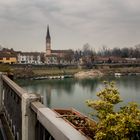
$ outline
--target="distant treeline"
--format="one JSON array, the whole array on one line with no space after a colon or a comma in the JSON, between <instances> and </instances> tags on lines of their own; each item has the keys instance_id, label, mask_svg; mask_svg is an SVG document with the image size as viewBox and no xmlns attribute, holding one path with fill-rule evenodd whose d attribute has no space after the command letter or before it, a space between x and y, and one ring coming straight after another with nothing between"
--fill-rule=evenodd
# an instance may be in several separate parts
<instances>
[{"instance_id":1,"label":"distant treeline","mask_svg":"<svg viewBox=\"0 0 140 140\"><path fill-rule=\"evenodd\" d=\"M117 47L111 49L105 46L101 47L103 48L98 51L94 51L91 46L88 43L84 45L82 50L77 50L75 51L75 55L80 57L81 56L97 56L108 57L112 56L126 58L140 58L140 44L136 45L133 47L125 47L121 48Z\"/></svg>"},{"instance_id":2,"label":"distant treeline","mask_svg":"<svg viewBox=\"0 0 140 140\"><path fill-rule=\"evenodd\" d=\"M122 48L117 48L109 49L105 48L102 50L98 52L97 51L97 55L104 56L113 56L125 58L140 58L140 45L139 47L135 47L131 48L133 47L129 48L126 47Z\"/></svg>"}]
</instances>

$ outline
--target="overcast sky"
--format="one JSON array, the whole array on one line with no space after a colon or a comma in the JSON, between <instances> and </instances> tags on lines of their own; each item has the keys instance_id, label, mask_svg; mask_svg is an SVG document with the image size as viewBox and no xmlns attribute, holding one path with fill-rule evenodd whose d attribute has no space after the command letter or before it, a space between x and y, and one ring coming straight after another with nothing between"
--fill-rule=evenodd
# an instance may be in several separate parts
<instances>
[{"instance_id":1,"label":"overcast sky","mask_svg":"<svg viewBox=\"0 0 140 140\"><path fill-rule=\"evenodd\" d=\"M96 50L100 48L104 45L108 46L109 48L118 47L124 47L126 46L131 47L135 45L140 43L140 0L0 0L0 44L4 47L10 48L14 48L14 50L31 51L45 51L45 39L47 27L47 24L49 24L51 37L52 41L52 49L75 49L82 48L85 43L89 43L92 48Z\"/></svg>"}]
</instances>

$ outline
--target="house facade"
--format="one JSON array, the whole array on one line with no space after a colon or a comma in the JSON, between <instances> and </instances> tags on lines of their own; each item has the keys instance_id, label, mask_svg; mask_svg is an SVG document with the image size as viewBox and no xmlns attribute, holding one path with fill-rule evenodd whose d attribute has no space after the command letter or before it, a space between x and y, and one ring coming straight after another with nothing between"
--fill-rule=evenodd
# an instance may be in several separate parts
<instances>
[{"instance_id":1,"label":"house facade","mask_svg":"<svg viewBox=\"0 0 140 140\"><path fill-rule=\"evenodd\" d=\"M12 55L2 54L0 54L0 63L11 64L16 64L17 63L17 59L16 56Z\"/></svg>"},{"instance_id":2,"label":"house facade","mask_svg":"<svg viewBox=\"0 0 140 140\"><path fill-rule=\"evenodd\" d=\"M17 62L20 64L42 64L43 63L41 57L42 59L42 54L37 52L19 52L17 55Z\"/></svg>"},{"instance_id":3,"label":"house facade","mask_svg":"<svg viewBox=\"0 0 140 140\"><path fill-rule=\"evenodd\" d=\"M0 51L0 63L13 64L17 63L17 59L16 54L13 50L14 49L10 49L4 48Z\"/></svg>"}]
</instances>

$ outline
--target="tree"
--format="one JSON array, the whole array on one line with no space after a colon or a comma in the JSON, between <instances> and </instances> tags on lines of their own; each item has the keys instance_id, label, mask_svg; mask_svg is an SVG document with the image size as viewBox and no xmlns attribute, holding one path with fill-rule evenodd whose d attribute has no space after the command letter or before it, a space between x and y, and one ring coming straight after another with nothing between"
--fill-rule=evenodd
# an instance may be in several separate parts
<instances>
[{"instance_id":1,"label":"tree","mask_svg":"<svg viewBox=\"0 0 140 140\"><path fill-rule=\"evenodd\" d=\"M0 45L0 52L3 48L2 45Z\"/></svg>"},{"instance_id":2,"label":"tree","mask_svg":"<svg viewBox=\"0 0 140 140\"><path fill-rule=\"evenodd\" d=\"M65 54L64 55L64 60L68 61L67 62L67 63L71 63L74 58L74 51L72 50L68 50L70 51Z\"/></svg>"},{"instance_id":3,"label":"tree","mask_svg":"<svg viewBox=\"0 0 140 140\"><path fill-rule=\"evenodd\" d=\"M129 57L129 49L127 48L122 48L121 53L122 51L122 57L127 58Z\"/></svg>"},{"instance_id":4,"label":"tree","mask_svg":"<svg viewBox=\"0 0 140 140\"><path fill-rule=\"evenodd\" d=\"M134 57L139 58L140 58L140 44L136 45L135 44L134 55L133 53Z\"/></svg>"},{"instance_id":5,"label":"tree","mask_svg":"<svg viewBox=\"0 0 140 140\"><path fill-rule=\"evenodd\" d=\"M121 52L120 48L115 47L112 51L112 56L117 56L118 58L121 54Z\"/></svg>"},{"instance_id":6,"label":"tree","mask_svg":"<svg viewBox=\"0 0 140 140\"><path fill-rule=\"evenodd\" d=\"M88 100L87 102L88 106L95 110L94 114L96 114L96 116L98 119L98 121L96 127L90 129L94 132L95 135L93 139L98 140L136 140L140 139L139 133L140 131L140 111L138 108L137 104L133 103L130 104L120 108L119 111L115 111L114 106L123 100L120 99L120 94L114 83L112 81L111 83L105 82L105 88L98 93L97 95L99 98L99 100Z\"/></svg>"},{"instance_id":7,"label":"tree","mask_svg":"<svg viewBox=\"0 0 140 140\"><path fill-rule=\"evenodd\" d=\"M111 50L105 45L104 44L100 50L99 49L98 55L101 56L111 56Z\"/></svg>"},{"instance_id":8,"label":"tree","mask_svg":"<svg viewBox=\"0 0 140 140\"><path fill-rule=\"evenodd\" d=\"M93 55L93 50L92 50L90 45L87 43L85 45L84 43L83 50L83 55L85 56L89 56Z\"/></svg>"}]
</instances>

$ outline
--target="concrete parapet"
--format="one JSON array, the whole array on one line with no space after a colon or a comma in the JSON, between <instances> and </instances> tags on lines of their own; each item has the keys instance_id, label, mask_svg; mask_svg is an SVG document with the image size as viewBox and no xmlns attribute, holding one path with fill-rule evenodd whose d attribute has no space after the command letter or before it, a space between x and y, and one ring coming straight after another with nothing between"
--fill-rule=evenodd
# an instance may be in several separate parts
<instances>
[{"instance_id":1,"label":"concrete parapet","mask_svg":"<svg viewBox=\"0 0 140 140\"><path fill-rule=\"evenodd\" d=\"M7 75L2 75L2 77L1 77L4 82L6 82L7 85L20 97L22 97L22 93L23 94L27 92L13 81L6 76Z\"/></svg>"},{"instance_id":2,"label":"concrete parapet","mask_svg":"<svg viewBox=\"0 0 140 140\"><path fill-rule=\"evenodd\" d=\"M30 103L34 101L38 101L40 100L40 96L39 96L35 94L30 94L26 93L22 95L22 140L35 140L35 126L37 121L36 118L36 114L32 111L30 105L32 104Z\"/></svg>"},{"instance_id":3,"label":"concrete parapet","mask_svg":"<svg viewBox=\"0 0 140 140\"><path fill-rule=\"evenodd\" d=\"M33 102L32 104L32 108L37 114L37 119L44 127L54 138L56 140L87 140L87 138L74 128L64 120L58 116L55 112L48 108L47 108L39 103L40 102Z\"/></svg>"}]
</instances>

